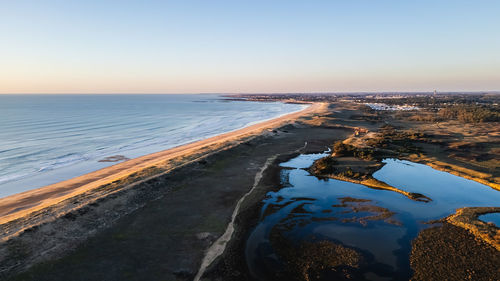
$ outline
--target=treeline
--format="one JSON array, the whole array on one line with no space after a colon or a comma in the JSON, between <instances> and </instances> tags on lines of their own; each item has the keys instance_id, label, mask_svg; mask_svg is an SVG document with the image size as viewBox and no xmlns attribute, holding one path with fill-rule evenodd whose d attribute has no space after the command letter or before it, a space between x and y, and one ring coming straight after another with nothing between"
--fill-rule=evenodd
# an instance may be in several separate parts
<instances>
[{"instance_id":1,"label":"treeline","mask_svg":"<svg viewBox=\"0 0 500 281\"><path fill-rule=\"evenodd\" d=\"M351 156L362 159L369 160L374 160L376 156L376 151L372 148L358 148L354 146L349 144L345 144L341 141L334 142L333 151L336 157L347 157Z\"/></svg>"},{"instance_id":2,"label":"treeline","mask_svg":"<svg viewBox=\"0 0 500 281\"><path fill-rule=\"evenodd\" d=\"M412 130L398 130L394 127L390 125L385 125L380 128L379 133L376 137L371 138L366 141L366 144L372 147L377 148L387 148L399 153L418 153L420 152L419 148L414 145L415 142L428 142L429 140L428 136L424 133Z\"/></svg>"},{"instance_id":3,"label":"treeline","mask_svg":"<svg viewBox=\"0 0 500 281\"><path fill-rule=\"evenodd\" d=\"M381 102L390 105L410 105L428 109L438 109L444 107L455 105L480 105L493 106L496 104L500 103L500 95L486 94L463 94L447 95L441 94L436 96L432 95L422 96L414 96L410 95L405 97L389 99L383 99L365 98L363 102L369 102L374 103Z\"/></svg>"},{"instance_id":4,"label":"treeline","mask_svg":"<svg viewBox=\"0 0 500 281\"><path fill-rule=\"evenodd\" d=\"M438 116L444 119L449 120L457 120L466 123L495 122L500 121L500 112L498 107L493 106L477 105L473 105L464 104L460 105L455 105L442 108L438 111Z\"/></svg>"}]
</instances>

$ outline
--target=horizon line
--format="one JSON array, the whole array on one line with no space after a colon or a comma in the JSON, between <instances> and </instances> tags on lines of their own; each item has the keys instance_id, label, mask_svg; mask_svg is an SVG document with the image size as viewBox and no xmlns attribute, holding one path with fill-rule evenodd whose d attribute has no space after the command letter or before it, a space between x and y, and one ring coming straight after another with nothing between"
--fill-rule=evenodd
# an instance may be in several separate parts
<instances>
[{"instance_id":1,"label":"horizon line","mask_svg":"<svg viewBox=\"0 0 500 281\"><path fill-rule=\"evenodd\" d=\"M322 95L335 94L423 94L434 93L433 89L428 91L330 91L296 92L198 92L192 93L188 92L178 93L158 93L136 92L126 92L122 93L118 92L114 93L98 92L93 93L91 92L86 93L82 92L54 93L47 92L17 93L0 93L0 95L142 95L214 95L283 95L287 94L289 95L312 94ZM448 91L444 90L440 91L435 90L437 94L500 94L500 90L475 90L469 91L465 90L459 91L454 90Z\"/></svg>"}]
</instances>

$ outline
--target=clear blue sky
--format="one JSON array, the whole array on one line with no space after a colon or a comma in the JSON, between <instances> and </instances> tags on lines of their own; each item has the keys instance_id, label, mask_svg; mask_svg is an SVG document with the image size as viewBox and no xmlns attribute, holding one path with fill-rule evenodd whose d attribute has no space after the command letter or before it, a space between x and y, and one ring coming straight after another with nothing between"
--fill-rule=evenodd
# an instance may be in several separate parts
<instances>
[{"instance_id":1,"label":"clear blue sky","mask_svg":"<svg viewBox=\"0 0 500 281\"><path fill-rule=\"evenodd\" d=\"M270 92L326 92L365 91L500 90L500 1L421 0L417 1L346 0L342 1L256 1L218 1L214 0L192 1L110 1L72 0L46 1L0 0L0 93L131 93Z\"/></svg>"}]
</instances>

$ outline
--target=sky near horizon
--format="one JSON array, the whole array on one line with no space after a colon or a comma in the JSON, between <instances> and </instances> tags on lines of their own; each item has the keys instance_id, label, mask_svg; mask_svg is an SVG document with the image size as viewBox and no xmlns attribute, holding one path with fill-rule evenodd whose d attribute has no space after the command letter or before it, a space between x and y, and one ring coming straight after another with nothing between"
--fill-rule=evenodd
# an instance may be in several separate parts
<instances>
[{"instance_id":1,"label":"sky near horizon","mask_svg":"<svg viewBox=\"0 0 500 281\"><path fill-rule=\"evenodd\" d=\"M31 0L0 0L0 93L214 93L416 91L500 91L500 1L427 0L413 1L394 0L308 1L289 0L263 1L257 0L225 1L211 0L157 1Z\"/></svg>"}]
</instances>

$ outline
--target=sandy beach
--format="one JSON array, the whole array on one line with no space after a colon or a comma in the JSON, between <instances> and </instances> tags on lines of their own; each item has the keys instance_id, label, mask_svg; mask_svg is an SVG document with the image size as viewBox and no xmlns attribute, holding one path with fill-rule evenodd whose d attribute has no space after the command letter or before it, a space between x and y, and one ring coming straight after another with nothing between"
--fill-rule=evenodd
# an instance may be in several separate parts
<instances>
[{"instance_id":1,"label":"sandy beach","mask_svg":"<svg viewBox=\"0 0 500 281\"><path fill-rule=\"evenodd\" d=\"M172 159L192 154L197 153L206 148L216 149L222 145L246 137L258 134L265 130L277 127L285 123L307 114L322 110L325 106L320 103L315 103L300 111L285 115L237 130L199 141L133 159L93 172L68 180L40 188L13 195L0 199L0 224L4 224L67 199L131 175L145 169L159 165Z\"/></svg>"}]
</instances>

